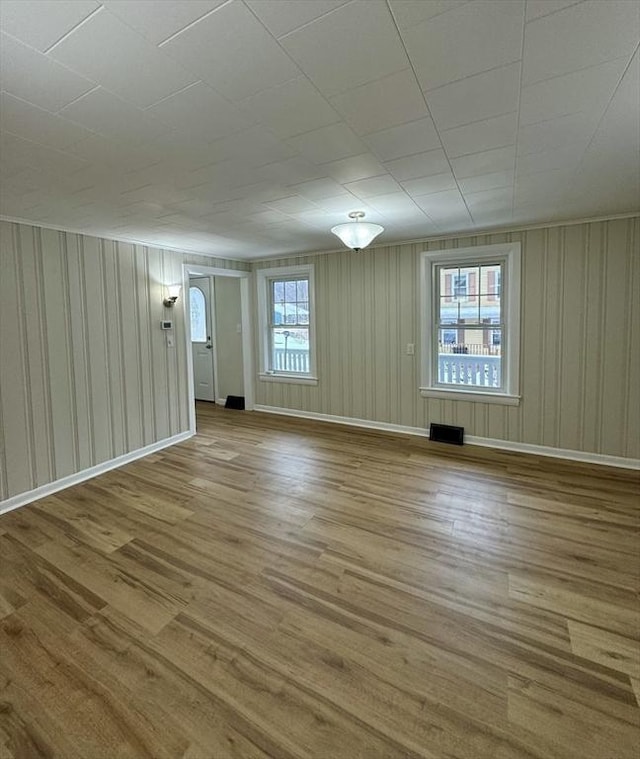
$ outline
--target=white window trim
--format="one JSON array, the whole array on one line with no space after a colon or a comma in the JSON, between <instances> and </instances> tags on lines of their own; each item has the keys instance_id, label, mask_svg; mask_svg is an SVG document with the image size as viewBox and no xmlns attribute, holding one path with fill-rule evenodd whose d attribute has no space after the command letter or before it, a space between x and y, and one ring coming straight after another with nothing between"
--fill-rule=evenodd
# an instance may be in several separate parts
<instances>
[{"instance_id":1,"label":"white window trim","mask_svg":"<svg viewBox=\"0 0 640 759\"><path fill-rule=\"evenodd\" d=\"M422 254L420 283L421 293L421 351L422 355L420 392L423 397L509 405L519 405L520 365L520 303L521 281L521 246L519 242L513 243L431 251ZM505 313L503 343L506 347L506 355L502 368L503 388L497 391L489 388L468 387L460 388L434 383L435 337L434 321L436 317L436 282L433 275L435 266L480 264L489 260L498 261L504 264L504 276L500 282L503 309Z\"/></svg>"},{"instance_id":2,"label":"white window trim","mask_svg":"<svg viewBox=\"0 0 640 759\"><path fill-rule=\"evenodd\" d=\"M318 381L315 369L316 364L315 321L315 300L314 267L312 263L307 265L285 266L257 270L257 291L260 367L258 376L261 381L289 383L294 384L317 385ZM268 291L269 281L274 278L286 279L287 277L305 275L309 283L309 373L303 374L279 372L274 371L269 368L269 300Z\"/></svg>"}]
</instances>

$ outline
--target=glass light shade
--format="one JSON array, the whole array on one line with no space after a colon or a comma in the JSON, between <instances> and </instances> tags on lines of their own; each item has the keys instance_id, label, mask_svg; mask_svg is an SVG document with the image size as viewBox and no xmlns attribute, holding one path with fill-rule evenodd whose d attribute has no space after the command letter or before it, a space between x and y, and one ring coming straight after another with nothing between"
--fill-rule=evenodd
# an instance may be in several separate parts
<instances>
[{"instance_id":1,"label":"glass light shade","mask_svg":"<svg viewBox=\"0 0 640 759\"><path fill-rule=\"evenodd\" d=\"M377 224L360 221L355 221L337 225L332 228L331 232L338 236L346 246L356 251L366 247L385 229Z\"/></svg>"},{"instance_id":2,"label":"glass light shade","mask_svg":"<svg viewBox=\"0 0 640 759\"><path fill-rule=\"evenodd\" d=\"M180 294L181 289L181 285L177 284L167 286L168 298L172 299L173 298L178 298Z\"/></svg>"}]
</instances>

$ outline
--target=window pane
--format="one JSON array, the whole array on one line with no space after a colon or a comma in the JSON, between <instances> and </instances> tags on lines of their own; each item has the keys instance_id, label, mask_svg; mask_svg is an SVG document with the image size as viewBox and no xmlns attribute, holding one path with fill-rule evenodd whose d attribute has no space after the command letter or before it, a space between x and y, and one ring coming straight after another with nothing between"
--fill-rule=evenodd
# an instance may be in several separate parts
<instances>
[{"instance_id":1,"label":"window pane","mask_svg":"<svg viewBox=\"0 0 640 759\"><path fill-rule=\"evenodd\" d=\"M275 303L284 301L284 282L279 281L275 281L272 283L273 289L273 302Z\"/></svg>"},{"instance_id":2,"label":"window pane","mask_svg":"<svg viewBox=\"0 0 640 759\"><path fill-rule=\"evenodd\" d=\"M309 373L310 369L309 360L309 329L297 327L292 329L272 328L272 371L299 373Z\"/></svg>"},{"instance_id":3,"label":"window pane","mask_svg":"<svg viewBox=\"0 0 640 759\"><path fill-rule=\"evenodd\" d=\"M191 286L189 290L190 304L191 338L192 342L207 342L206 321L206 312L205 299L201 290L197 287Z\"/></svg>"},{"instance_id":4,"label":"window pane","mask_svg":"<svg viewBox=\"0 0 640 759\"><path fill-rule=\"evenodd\" d=\"M303 279L297 281L297 301L308 301L308 280Z\"/></svg>"},{"instance_id":5,"label":"window pane","mask_svg":"<svg viewBox=\"0 0 640 759\"><path fill-rule=\"evenodd\" d=\"M295 280L293 281L288 281L284 283L285 293L285 300L289 302L296 302L296 286L297 284Z\"/></svg>"},{"instance_id":6,"label":"window pane","mask_svg":"<svg viewBox=\"0 0 640 759\"><path fill-rule=\"evenodd\" d=\"M441 324L453 324L457 323L460 317L460 305L458 302L454 302L446 296L441 296L440 301L440 309L439 320Z\"/></svg>"},{"instance_id":7,"label":"window pane","mask_svg":"<svg viewBox=\"0 0 640 759\"><path fill-rule=\"evenodd\" d=\"M470 329L460 328L456 330L439 329L438 360L438 383L450 385L463 385L497 389L501 387L501 331L490 329Z\"/></svg>"}]
</instances>

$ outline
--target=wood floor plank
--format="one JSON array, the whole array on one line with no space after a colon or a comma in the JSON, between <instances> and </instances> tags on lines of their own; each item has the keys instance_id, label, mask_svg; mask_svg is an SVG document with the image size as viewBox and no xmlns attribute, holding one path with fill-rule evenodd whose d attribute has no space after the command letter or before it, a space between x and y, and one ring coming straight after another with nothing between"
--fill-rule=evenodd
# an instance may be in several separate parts
<instances>
[{"instance_id":1,"label":"wood floor plank","mask_svg":"<svg viewBox=\"0 0 640 759\"><path fill-rule=\"evenodd\" d=\"M640 680L640 647L637 642L640 637L640 625L637 631L638 639L633 640L593 626L583 624L570 619L568 625L572 651L577 655L629 675L633 679Z\"/></svg>"},{"instance_id":2,"label":"wood floor plank","mask_svg":"<svg viewBox=\"0 0 640 759\"><path fill-rule=\"evenodd\" d=\"M197 404L198 433L194 438L0 517L0 759L501 759L636 759L640 745L640 545L637 473L485 449L437 445L424 439L250 412L228 411L212 404Z\"/></svg>"}]
</instances>

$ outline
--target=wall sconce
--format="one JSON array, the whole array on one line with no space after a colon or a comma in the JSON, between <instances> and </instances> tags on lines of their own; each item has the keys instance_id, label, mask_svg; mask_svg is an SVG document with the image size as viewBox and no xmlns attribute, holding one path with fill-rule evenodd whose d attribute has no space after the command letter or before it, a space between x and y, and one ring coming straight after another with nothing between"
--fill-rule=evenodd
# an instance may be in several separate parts
<instances>
[{"instance_id":1,"label":"wall sconce","mask_svg":"<svg viewBox=\"0 0 640 759\"><path fill-rule=\"evenodd\" d=\"M180 294L181 289L181 285L167 285L167 291L168 295L163 299L164 306L169 308L174 306Z\"/></svg>"}]
</instances>

